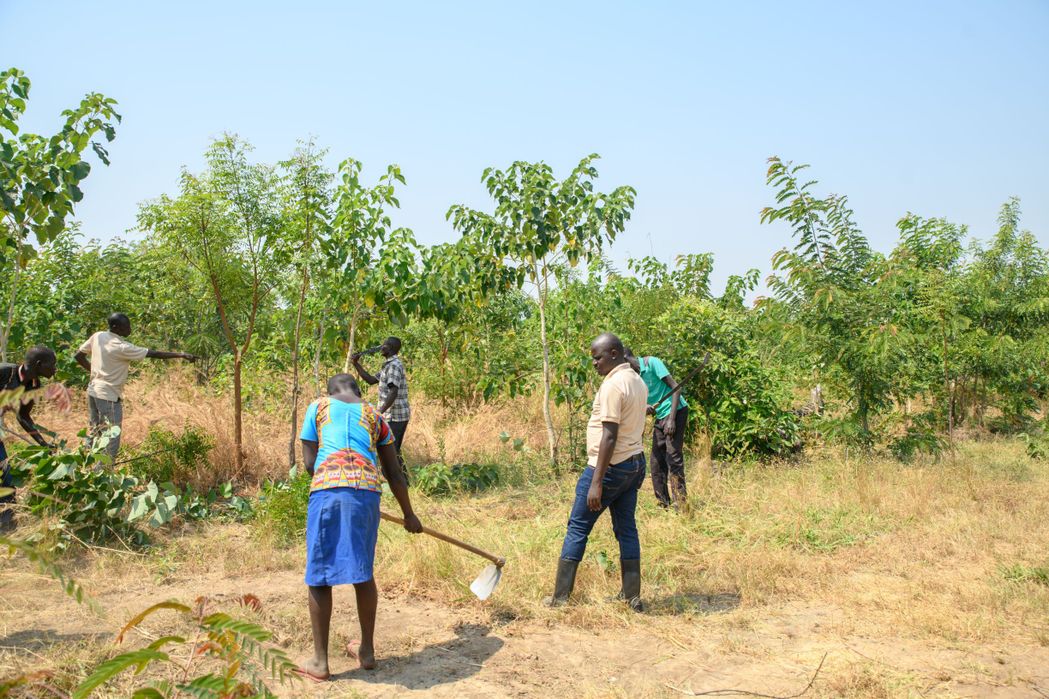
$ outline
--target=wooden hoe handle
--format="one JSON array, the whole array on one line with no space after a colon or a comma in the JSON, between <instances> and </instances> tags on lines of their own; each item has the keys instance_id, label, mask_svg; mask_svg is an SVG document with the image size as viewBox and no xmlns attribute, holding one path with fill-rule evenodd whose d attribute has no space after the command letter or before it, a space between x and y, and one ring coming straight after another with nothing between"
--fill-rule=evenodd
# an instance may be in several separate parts
<instances>
[{"instance_id":1,"label":"wooden hoe handle","mask_svg":"<svg viewBox=\"0 0 1049 699\"><path fill-rule=\"evenodd\" d=\"M489 560L501 569L505 563L505 558L496 556L455 538L428 528L424 526L422 532L428 535L456 546ZM382 519L398 524L403 526L404 522L402 518L380 511L380 515Z\"/></svg>"}]
</instances>

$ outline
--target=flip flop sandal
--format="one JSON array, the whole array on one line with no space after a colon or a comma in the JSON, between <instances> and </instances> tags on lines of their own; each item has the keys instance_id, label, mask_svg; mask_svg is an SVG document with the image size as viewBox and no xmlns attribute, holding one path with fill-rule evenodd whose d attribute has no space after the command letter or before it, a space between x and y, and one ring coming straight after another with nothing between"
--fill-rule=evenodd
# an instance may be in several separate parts
<instances>
[{"instance_id":1,"label":"flip flop sandal","mask_svg":"<svg viewBox=\"0 0 1049 699\"><path fill-rule=\"evenodd\" d=\"M360 662L360 659L357 650L361 642L357 640L353 640L346 643L345 648L346 654L350 657ZM369 668L362 668L368 670L374 670L376 666Z\"/></svg>"},{"instance_id":2,"label":"flip flop sandal","mask_svg":"<svg viewBox=\"0 0 1049 699\"><path fill-rule=\"evenodd\" d=\"M330 673L323 676L315 675L303 667L296 667L291 672L296 675L316 683L322 683L330 680Z\"/></svg>"}]
</instances>

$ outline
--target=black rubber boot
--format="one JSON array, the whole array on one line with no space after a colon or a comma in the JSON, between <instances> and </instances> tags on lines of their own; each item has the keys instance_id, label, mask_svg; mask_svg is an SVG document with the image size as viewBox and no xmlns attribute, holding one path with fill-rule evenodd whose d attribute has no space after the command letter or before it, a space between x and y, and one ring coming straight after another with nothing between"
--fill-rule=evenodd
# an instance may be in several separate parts
<instances>
[{"instance_id":1,"label":"black rubber boot","mask_svg":"<svg viewBox=\"0 0 1049 699\"><path fill-rule=\"evenodd\" d=\"M561 606L567 603L569 597L573 589L578 566L579 562L565 559L559 559L556 575L554 595L545 598L543 602L545 606L553 607Z\"/></svg>"},{"instance_id":2,"label":"black rubber boot","mask_svg":"<svg viewBox=\"0 0 1049 699\"><path fill-rule=\"evenodd\" d=\"M640 596L641 584L640 560L620 560L621 566L622 587L619 598L627 601L633 611L639 612L643 612L643 604Z\"/></svg>"}]
</instances>

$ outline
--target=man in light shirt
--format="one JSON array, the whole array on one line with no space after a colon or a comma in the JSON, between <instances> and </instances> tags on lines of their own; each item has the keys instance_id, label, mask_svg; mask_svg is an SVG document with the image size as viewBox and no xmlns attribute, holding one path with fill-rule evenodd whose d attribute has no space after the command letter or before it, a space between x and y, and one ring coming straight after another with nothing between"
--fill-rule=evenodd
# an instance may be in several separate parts
<instances>
[{"instance_id":1,"label":"man in light shirt","mask_svg":"<svg viewBox=\"0 0 1049 699\"><path fill-rule=\"evenodd\" d=\"M136 346L125 339L131 332L130 320L124 313L114 313L107 319L109 330L95 333L81 346L75 356L77 363L90 373L91 379L87 389L90 431L91 438L97 435L100 431L110 425L121 426L123 413L122 392L128 377L130 362L148 358L197 360L195 356L187 353L160 351ZM106 450L111 459L115 461L121 437L117 434L107 443Z\"/></svg>"},{"instance_id":2,"label":"man in light shirt","mask_svg":"<svg viewBox=\"0 0 1049 699\"><path fill-rule=\"evenodd\" d=\"M549 607L566 603L574 585L577 568L584 554L589 534L602 512L609 508L615 535L619 544L622 582L619 598L627 601L632 609L639 612L643 610L640 594L640 546L635 518L638 491L644 480L646 463L642 443L648 391L644 382L626 360L623 344L618 337L610 333L603 333L591 345L592 363L598 374L604 377L594 401L586 436L588 464L579 479L557 570L554 595L544 600Z\"/></svg>"}]
</instances>

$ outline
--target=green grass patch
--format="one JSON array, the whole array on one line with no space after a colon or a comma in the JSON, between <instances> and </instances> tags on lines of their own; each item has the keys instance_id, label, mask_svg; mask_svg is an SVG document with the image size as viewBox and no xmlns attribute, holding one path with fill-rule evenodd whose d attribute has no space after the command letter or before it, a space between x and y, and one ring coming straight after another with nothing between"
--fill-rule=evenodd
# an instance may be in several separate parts
<instances>
[{"instance_id":1,"label":"green grass patch","mask_svg":"<svg viewBox=\"0 0 1049 699\"><path fill-rule=\"evenodd\" d=\"M1007 581L1020 584L1028 583L1032 583L1049 587L1049 566L1030 566L1018 563L1009 566L1003 567L1001 571L1002 575Z\"/></svg>"},{"instance_id":2,"label":"green grass patch","mask_svg":"<svg viewBox=\"0 0 1049 699\"><path fill-rule=\"evenodd\" d=\"M807 507L794 522L781 524L774 533L773 540L777 545L810 552L829 553L841 548L862 544L885 532L887 528L881 520L873 513L846 506L836 507Z\"/></svg>"}]
</instances>

